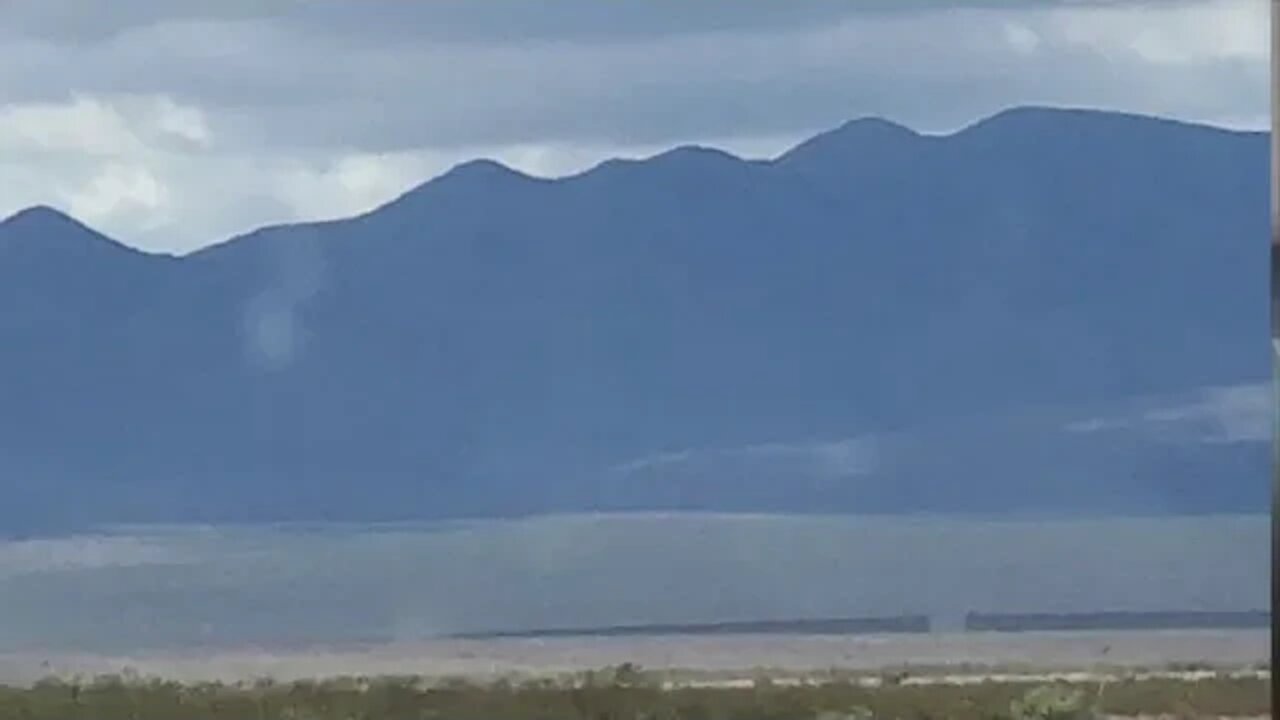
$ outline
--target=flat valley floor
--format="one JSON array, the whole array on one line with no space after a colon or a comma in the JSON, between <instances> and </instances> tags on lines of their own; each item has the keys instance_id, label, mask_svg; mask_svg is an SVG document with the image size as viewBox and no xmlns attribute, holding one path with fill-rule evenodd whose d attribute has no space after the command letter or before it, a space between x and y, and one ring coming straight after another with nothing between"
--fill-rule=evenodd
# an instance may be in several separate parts
<instances>
[{"instance_id":1,"label":"flat valley floor","mask_svg":"<svg viewBox=\"0 0 1280 720\"><path fill-rule=\"evenodd\" d=\"M429 640L362 646L271 649L250 648L164 651L130 655L46 654L28 651L0 654L0 684L25 685L47 676L80 677L122 673L184 681L222 680L231 682L267 678L283 681L344 676L412 675L427 678L466 678L476 680L547 678L629 662L666 675L679 684L733 684L761 677L801 680L828 677L834 672L862 675L905 669L920 681L964 682L1010 674L1052 677L1052 673L1086 673L1088 677L1118 676L1143 670L1194 676L1201 668L1254 673L1269 665L1269 630L1219 630L978 633L887 636L670 636L611 638Z\"/></svg>"}]
</instances>

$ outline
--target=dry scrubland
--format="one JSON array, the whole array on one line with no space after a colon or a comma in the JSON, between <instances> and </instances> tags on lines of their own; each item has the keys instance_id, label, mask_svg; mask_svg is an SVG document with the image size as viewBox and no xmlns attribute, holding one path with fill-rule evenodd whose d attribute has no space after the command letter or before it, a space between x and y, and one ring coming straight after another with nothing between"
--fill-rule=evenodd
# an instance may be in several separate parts
<instances>
[{"instance_id":1,"label":"dry scrubland","mask_svg":"<svg viewBox=\"0 0 1280 720\"><path fill-rule=\"evenodd\" d=\"M964 684L943 683L908 684L898 673L880 677L877 687L866 686L853 679L826 679L804 684L777 683L763 678L744 686L664 687L659 679L632 665L579 674L573 680L477 683L460 679L430 682L419 678L338 678L322 681L183 684L118 675L85 682L48 680L26 688L0 689L0 717L30 720L141 720L268 719L349 720L356 719L541 720L564 719L727 720L851 720L867 718L1078 719L1109 717L1268 717L1268 682L1263 676L1213 676L1192 680L1164 678L1118 678L1105 682L990 681Z\"/></svg>"},{"instance_id":2,"label":"dry scrubland","mask_svg":"<svg viewBox=\"0 0 1280 720\"><path fill-rule=\"evenodd\" d=\"M877 637L749 637L438 641L362 648L299 649L273 652L244 650L106 658L15 654L0 656L0 720L199 720L215 718L341 720L361 719L520 720L632 718L683 720L897 718L1266 717L1268 712L1267 631L1188 631Z\"/></svg>"}]
</instances>

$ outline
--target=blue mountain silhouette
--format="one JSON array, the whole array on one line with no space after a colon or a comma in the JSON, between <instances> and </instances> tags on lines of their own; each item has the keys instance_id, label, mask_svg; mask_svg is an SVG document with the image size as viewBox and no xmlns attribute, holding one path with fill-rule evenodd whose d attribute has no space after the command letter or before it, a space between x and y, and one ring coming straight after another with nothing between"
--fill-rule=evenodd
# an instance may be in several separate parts
<instances>
[{"instance_id":1,"label":"blue mountain silhouette","mask_svg":"<svg viewBox=\"0 0 1280 720\"><path fill-rule=\"evenodd\" d=\"M0 223L0 530L41 531L117 522L381 520L626 509L864 512L1205 512L1266 510L1269 443L1253 434L1214 435L1232 419L1204 408L1215 387L1267 384L1268 135L1099 111L1022 108L1001 113L948 136L927 136L878 119L855 120L769 161L746 161L712 149L685 146L644 161L609 161L576 177L535 179L488 160L466 163L369 213L338 221L267 227L183 257L148 255L120 245L52 208L29 208ZM1071 433L1062 427L1138 407L1149 409L1126 431ZM1165 401L1202 410L1182 416L1173 440L1154 407ZM848 461L849 447L870 448L863 463Z\"/></svg>"}]
</instances>

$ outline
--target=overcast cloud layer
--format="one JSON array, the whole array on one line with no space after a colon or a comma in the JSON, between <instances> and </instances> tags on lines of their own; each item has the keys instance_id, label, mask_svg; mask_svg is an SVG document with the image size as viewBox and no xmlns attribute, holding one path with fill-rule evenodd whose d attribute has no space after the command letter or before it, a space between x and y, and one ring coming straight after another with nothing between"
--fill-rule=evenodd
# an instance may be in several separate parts
<instances>
[{"instance_id":1,"label":"overcast cloud layer","mask_svg":"<svg viewBox=\"0 0 1280 720\"><path fill-rule=\"evenodd\" d=\"M813 133L865 115L884 116L926 132L947 132L1010 105L1043 104L1122 109L1235 127L1264 128L1268 114L1267 0L1160 0L1145 4L1096 1L944 2L708 0L702 2L561 0L546 5L510 0L446 0L424 3L115 0L99 4L66 0L12 0L0 5L0 216L33 204L52 204L130 244L149 249L183 252L268 223L351 215L378 205L463 160L486 155L536 175L567 175L612 156L645 156L681 142L712 144L751 158L771 156Z\"/></svg>"}]
</instances>

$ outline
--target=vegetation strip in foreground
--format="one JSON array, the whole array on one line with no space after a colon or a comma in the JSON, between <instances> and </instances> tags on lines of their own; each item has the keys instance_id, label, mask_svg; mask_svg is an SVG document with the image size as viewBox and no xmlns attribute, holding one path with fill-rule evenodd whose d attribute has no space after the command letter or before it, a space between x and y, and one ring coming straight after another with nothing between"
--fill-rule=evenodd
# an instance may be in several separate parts
<instances>
[{"instance_id":1,"label":"vegetation strip in foreground","mask_svg":"<svg viewBox=\"0 0 1280 720\"><path fill-rule=\"evenodd\" d=\"M597 719L694 720L852 720L856 718L950 718L957 719L1089 718L1104 715L1120 716L1231 717L1265 716L1269 710L1268 683L1262 678L1217 676L1191 681L1164 679L1123 679L1110 682L1032 684L1005 681L955 685L913 685L897 675L885 677L877 688L850 682L831 682L815 685L780 685L763 678L746 687L662 689L653 675L629 664L564 679L479 684L461 680L430 682L415 677L343 678L322 681L185 684L127 676L104 676L90 681L46 680L26 688L0 687L0 718L31 720L284 720L382 720L559 720Z\"/></svg>"}]
</instances>

